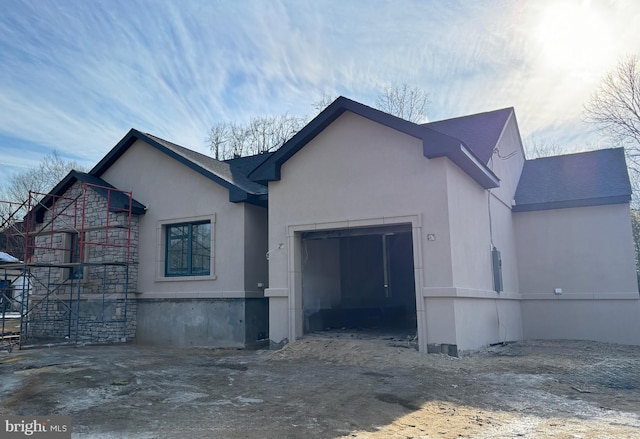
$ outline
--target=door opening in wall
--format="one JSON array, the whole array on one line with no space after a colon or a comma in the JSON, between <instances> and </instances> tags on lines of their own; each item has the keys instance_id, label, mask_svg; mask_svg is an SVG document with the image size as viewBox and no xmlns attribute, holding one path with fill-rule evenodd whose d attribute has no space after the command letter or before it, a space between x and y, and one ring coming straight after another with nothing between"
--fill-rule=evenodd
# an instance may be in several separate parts
<instances>
[{"instance_id":1,"label":"door opening in wall","mask_svg":"<svg viewBox=\"0 0 640 439\"><path fill-rule=\"evenodd\" d=\"M364 333L372 335L390 335L416 340L416 304L413 247L411 224L400 225L307 232L302 234L302 302L304 318L304 333L308 334L320 331L343 331Z\"/></svg>"}]
</instances>

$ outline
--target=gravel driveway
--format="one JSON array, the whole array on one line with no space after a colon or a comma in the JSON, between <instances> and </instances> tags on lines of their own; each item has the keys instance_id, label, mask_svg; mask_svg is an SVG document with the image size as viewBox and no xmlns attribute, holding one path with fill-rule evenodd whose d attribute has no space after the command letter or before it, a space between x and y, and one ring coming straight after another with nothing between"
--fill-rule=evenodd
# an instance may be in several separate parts
<instances>
[{"instance_id":1,"label":"gravel driveway","mask_svg":"<svg viewBox=\"0 0 640 439\"><path fill-rule=\"evenodd\" d=\"M640 348L590 342L564 341L527 341L498 346L458 358L416 352L409 344L392 338L364 338L349 333L307 337L278 351L253 351L155 348L128 345L41 348L0 354L0 415L71 415L75 438L334 438L345 437L368 438L573 438L640 437Z\"/></svg>"}]
</instances>

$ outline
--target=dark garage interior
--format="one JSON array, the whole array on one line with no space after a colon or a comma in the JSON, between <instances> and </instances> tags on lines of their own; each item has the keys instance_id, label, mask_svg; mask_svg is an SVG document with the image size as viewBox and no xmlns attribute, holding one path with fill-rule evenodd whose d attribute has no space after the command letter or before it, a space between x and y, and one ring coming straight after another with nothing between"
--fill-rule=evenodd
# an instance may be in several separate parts
<instances>
[{"instance_id":1,"label":"dark garage interior","mask_svg":"<svg viewBox=\"0 0 640 439\"><path fill-rule=\"evenodd\" d=\"M302 239L302 296L305 333L341 329L378 331L382 332L416 334L416 307L412 237L410 224L379 227L346 229L303 233Z\"/></svg>"}]
</instances>

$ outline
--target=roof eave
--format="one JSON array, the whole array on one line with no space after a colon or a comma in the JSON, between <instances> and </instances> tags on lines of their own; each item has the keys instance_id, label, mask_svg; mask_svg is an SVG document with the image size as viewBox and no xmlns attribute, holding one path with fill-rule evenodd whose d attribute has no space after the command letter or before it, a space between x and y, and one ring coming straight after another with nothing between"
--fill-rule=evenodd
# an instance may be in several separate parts
<instances>
[{"instance_id":1,"label":"roof eave","mask_svg":"<svg viewBox=\"0 0 640 439\"><path fill-rule=\"evenodd\" d=\"M631 200L631 195L625 195L583 199L571 200L565 200L549 202L532 203L524 204L517 204L511 208L513 212L523 212L549 210L568 208L596 206L620 204L628 204Z\"/></svg>"},{"instance_id":2,"label":"roof eave","mask_svg":"<svg viewBox=\"0 0 640 439\"><path fill-rule=\"evenodd\" d=\"M268 194L251 194L244 191L238 190L230 191L229 201L233 203L240 203L242 202L247 203L261 207L267 207L268 198Z\"/></svg>"},{"instance_id":3,"label":"roof eave","mask_svg":"<svg viewBox=\"0 0 640 439\"><path fill-rule=\"evenodd\" d=\"M131 208L131 214L134 215L144 215L146 212L145 207L133 206ZM109 211L113 213L128 213L129 209L127 207L123 207L110 206Z\"/></svg>"},{"instance_id":4,"label":"roof eave","mask_svg":"<svg viewBox=\"0 0 640 439\"><path fill-rule=\"evenodd\" d=\"M440 157L446 157L459 167L485 189L490 189L499 187L500 181L498 177L489 169L462 143L450 137L444 142L439 138L440 142L434 145L431 138L423 140L423 148L424 156L429 159ZM439 133L441 136L445 136Z\"/></svg>"}]
</instances>

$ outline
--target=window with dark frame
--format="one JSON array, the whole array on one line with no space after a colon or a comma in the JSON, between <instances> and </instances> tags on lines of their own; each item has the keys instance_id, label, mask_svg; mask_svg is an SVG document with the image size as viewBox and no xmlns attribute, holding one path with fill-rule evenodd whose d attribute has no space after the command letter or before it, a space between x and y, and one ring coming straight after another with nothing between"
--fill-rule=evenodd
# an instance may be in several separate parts
<instances>
[{"instance_id":1,"label":"window with dark frame","mask_svg":"<svg viewBox=\"0 0 640 439\"><path fill-rule=\"evenodd\" d=\"M69 248L69 262L73 264L77 264L79 265L72 265L69 269L69 279L82 279L82 268L79 264L81 262L80 257L80 241L79 236L75 233L70 233L68 238Z\"/></svg>"},{"instance_id":2,"label":"window with dark frame","mask_svg":"<svg viewBox=\"0 0 640 439\"><path fill-rule=\"evenodd\" d=\"M169 277L180 276L203 276L210 275L211 243L211 225L210 221L188 223L166 225L165 268L165 276Z\"/></svg>"}]
</instances>

